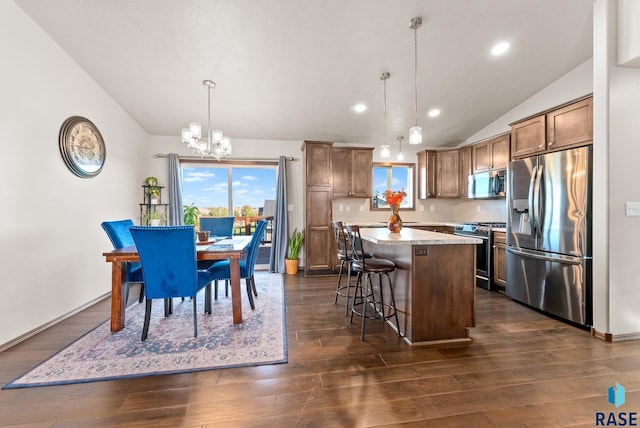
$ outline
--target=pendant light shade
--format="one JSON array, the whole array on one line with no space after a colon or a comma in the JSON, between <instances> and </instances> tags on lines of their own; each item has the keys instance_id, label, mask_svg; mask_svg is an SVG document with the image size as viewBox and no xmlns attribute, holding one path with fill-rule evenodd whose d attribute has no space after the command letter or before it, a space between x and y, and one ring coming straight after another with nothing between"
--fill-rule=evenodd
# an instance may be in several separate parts
<instances>
[{"instance_id":1,"label":"pendant light shade","mask_svg":"<svg viewBox=\"0 0 640 428\"><path fill-rule=\"evenodd\" d=\"M387 112L386 87L387 79L391 78L390 77L390 73L386 72L381 74L380 78L384 83L384 109L383 107L384 113L384 138L383 143L380 147L380 157L384 159L390 158L391 153L390 152L390 148L387 142Z\"/></svg>"},{"instance_id":2,"label":"pendant light shade","mask_svg":"<svg viewBox=\"0 0 640 428\"><path fill-rule=\"evenodd\" d=\"M397 160L399 161L403 161L404 159L404 155L402 152L402 141L404 137L402 136L398 136L397 139L399 143L399 151L397 155Z\"/></svg>"},{"instance_id":3,"label":"pendant light shade","mask_svg":"<svg viewBox=\"0 0 640 428\"><path fill-rule=\"evenodd\" d=\"M422 144L422 128L418 125L418 121L417 92L417 77L418 73L417 66L417 29L421 27L422 23L422 17L413 17L410 23L410 28L414 30L414 126L410 128L409 135L409 144L415 145L418 144Z\"/></svg>"}]
</instances>

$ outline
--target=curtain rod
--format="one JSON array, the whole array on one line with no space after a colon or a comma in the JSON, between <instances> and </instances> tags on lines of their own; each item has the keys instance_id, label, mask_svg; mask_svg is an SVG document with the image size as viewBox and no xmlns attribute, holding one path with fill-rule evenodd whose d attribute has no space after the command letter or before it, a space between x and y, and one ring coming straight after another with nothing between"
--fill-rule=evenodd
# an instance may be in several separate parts
<instances>
[{"instance_id":1,"label":"curtain rod","mask_svg":"<svg viewBox=\"0 0 640 428\"><path fill-rule=\"evenodd\" d=\"M280 159L276 158L272 159L268 158L235 158L231 159L221 159L221 161L241 161L270 162L276 162ZM196 156L182 156L178 155L179 159L190 160L216 160L213 158L202 157ZM158 153L154 156L157 158L164 158L168 157L168 154ZM297 159L293 157L284 157L288 161L294 161Z\"/></svg>"}]
</instances>

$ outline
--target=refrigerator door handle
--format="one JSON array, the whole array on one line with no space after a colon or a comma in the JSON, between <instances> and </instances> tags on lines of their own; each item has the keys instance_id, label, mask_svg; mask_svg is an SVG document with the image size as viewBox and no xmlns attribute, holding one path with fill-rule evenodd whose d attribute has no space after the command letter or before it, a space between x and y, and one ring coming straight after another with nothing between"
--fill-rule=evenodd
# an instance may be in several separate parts
<instances>
[{"instance_id":1,"label":"refrigerator door handle","mask_svg":"<svg viewBox=\"0 0 640 428\"><path fill-rule=\"evenodd\" d=\"M574 257L562 255L553 255L551 256L540 253L512 247L507 247L507 252L520 256L532 258L540 260L560 263L574 265L580 265L584 259L578 257Z\"/></svg>"},{"instance_id":2,"label":"refrigerator door handle","mask_svg":"<svg viewBox=\"0 0 640 428\"><path fill-rule=\"evenodd\" d=\"M534 207L534 191L537 173L538 166L535 166L532 172L529 185L528 200L528 212L530 221L531 229L531 233L535 238L536 228L536 221Z\"/></svg>"},{"instance_id":3,"label":"refrigerator door handle","mask_svg":"<svg viewBox=\"0 0 640 428\"><path fill-rule=\"evenodd\" d=\"M542 219L543 221L542 205L543 203L541 193L542 180L544 165L538 165L537 170L535 186L534 195L535 224L535 233L537 237L542 237Z\"/></svg>"}]
</instances>

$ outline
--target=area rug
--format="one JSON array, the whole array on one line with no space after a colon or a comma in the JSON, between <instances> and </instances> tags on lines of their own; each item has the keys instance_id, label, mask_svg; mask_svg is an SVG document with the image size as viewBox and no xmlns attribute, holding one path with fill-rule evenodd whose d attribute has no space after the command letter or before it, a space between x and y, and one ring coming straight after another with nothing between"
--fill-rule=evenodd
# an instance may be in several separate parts
<instances>
[{"instance_id":1,"label":"area rug","mask_svg":"<svg viewBox=\"0 0 640 428\"><path fill-rule=\"evenodd\" d=\"M244 366L287 363L286 330L283 290L283 276L279 274L257 273L255 278L258 296L255 300L255 311L250 309L244 282L241 287L243 298L243 323L234 325L232 321L231 297L224 297L224 281L220 282L218 300L213 300L212 315L204 314L204 290L197 296L198 310L198 337L193 337L193 303L189 300L174 299L173 313L165 319L162 300L154 301L148 336L145 342L140 341L142 330L145 304L136 304L126 309L126 327L119 332L111 333L109 320L102 324L33 369L3 387L5 389L99 381L105 380L226 368Z\"/></svg>"}]
</instances>

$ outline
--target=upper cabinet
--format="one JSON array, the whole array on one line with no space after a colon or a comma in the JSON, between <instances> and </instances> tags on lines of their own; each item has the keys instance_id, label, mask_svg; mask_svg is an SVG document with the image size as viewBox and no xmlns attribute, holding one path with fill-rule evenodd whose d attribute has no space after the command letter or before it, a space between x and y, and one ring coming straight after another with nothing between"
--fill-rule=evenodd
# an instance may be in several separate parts
<instances>
[{"instance_id":1,"label":"upper cabinet","mask_svg":"<svg viewBox=\"0 0 640 428\"><path fill-rule=\"evenodd\" d=\"M305 170L304 178L305 180L305 187L332 187L332 160L333 156L332 149L332 143L326 142L304 142L303 149L305 160L304 164Z\"/></svg>"},{"instance_id":2,"label":"upper cabinet","mask_svg":"<svg viewBox=\"0 0 640 428\"><path fill-rule=\"evenodd\" d=\"M437 151L436 181L437 197L440 198L455 198L459 197L460 188L459 183L460 178L459 161L459 150L453 150Z\"/></svg>"},{"instance_id":3,"label":"upper cabinet","mask_svg":"<svg viewBox=\"0 0 640 428\"><path fill-rule=\"evenodd\" d=\"M359 198L367 198L371 196L372 182L372 172L373 164L372 160L373 148L333 148L333 198L340 198L348 197Z\"/></svg>"},{"instance_id":4,"label":"upper cabinet","mask_svg":"<svg viewBox=\"0 0 640 428\"><path fill-rule=\"evenodd\" d=\"M468 188L469 176L473 173L472 150L470 146L459 148L459 197L464 198L469 198Z\"/></svg>"},{"instance_id":5,"label":"upper cabinet","mask_svg":"<svg viewBox=\"0 0 640 428\"><path fill-rule=\"evenodd\" d=\"M551 150L579 145L593 141L593 97L590 98L574 103L553 111L546 114L547 136L547 149Z\"/></svg>"},{"instance_id":6,"label":"upper cabinet","mask_svg":"<svg viewBox=\"0 0 640 428\"><path fill-rule=\"evenodd\" d=\"M492 138L488 140L472 145L472 153L473 173L495 170L506 169L509 159L510 139L510 134L506 133Z\"/></svg>"},{"instance_id":7,"label":"upper cabinet","mask_svg":"<svg viewBox=\"0 0 640 428\"><path fill-rule=\"evenodd\" d=\"M593 139L593 98L589 97L525 120L511 124L511 150L512 158L516 159L542 153L591 143Z\"/></svg>"},{"instance_id":8,"label":"upper cabinet","mask_svg":"<svg viewBox=\"0 0 640 428\"><path fill-rule=\"evenodd\" d=\"M425 150L417 153L418 161L418 199L424 199L436 197L437 193L436 185L437 181L436 176L437 178L437 152L434 150Z\"/></svg>"}]
</instances>

